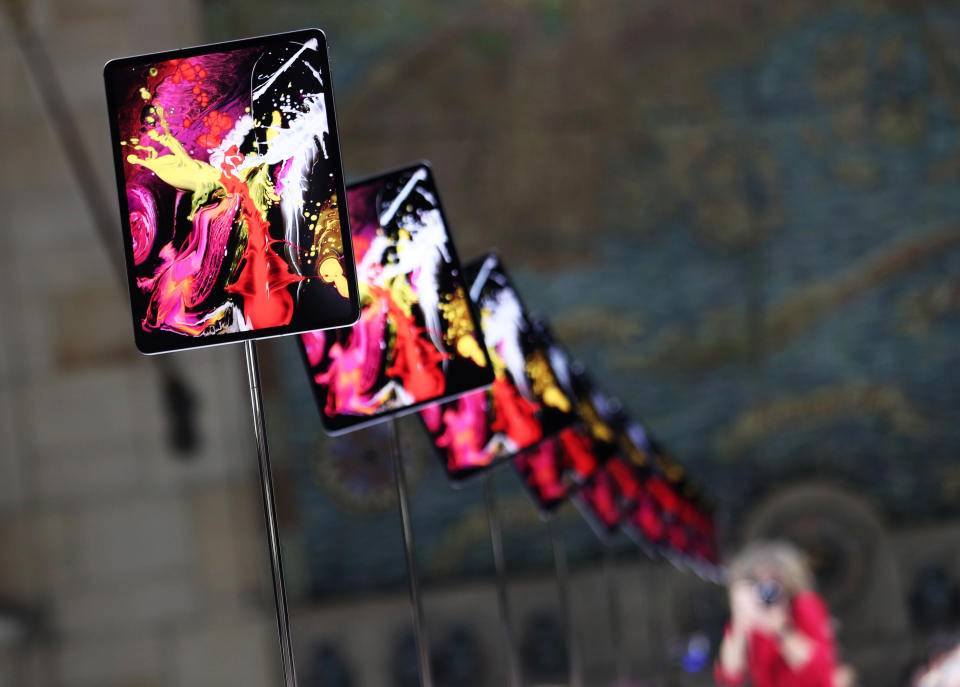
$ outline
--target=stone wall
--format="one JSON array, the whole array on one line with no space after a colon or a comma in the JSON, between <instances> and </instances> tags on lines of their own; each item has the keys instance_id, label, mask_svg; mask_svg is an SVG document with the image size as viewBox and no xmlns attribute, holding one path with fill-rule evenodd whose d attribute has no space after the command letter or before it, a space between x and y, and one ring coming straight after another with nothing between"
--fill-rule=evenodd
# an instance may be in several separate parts
<instances>
[{"instance_id":1,"label":"stone wall","mask_svg":"<svg viewBox=\"0 0 960 687\"><path fill-rule=\"evenodd\" d=\"M4 249L0 254L0 534L0 613L12 636L0 643L0 685L7 687L265 685L275 680L274 619L263 591L265 566L244 369L238 349L224 348L180 355L173 362L196 395L202 447L185 457L171 447L159 362L139 355L133 347L126 295L119 287L118 270L98 238L70 167L11 33L9 21L0 24L0 127L5 141L0 159L0 203L4 208ZM108 58L198 42L198 16L193 2L139 3L106 0L25 2L29 22L48 50L93 166L80 172L101 183L112 219L116 214L101 68ZM106 228L111 240L120 238L116 225Z\"/></svg>"}]
</instances>

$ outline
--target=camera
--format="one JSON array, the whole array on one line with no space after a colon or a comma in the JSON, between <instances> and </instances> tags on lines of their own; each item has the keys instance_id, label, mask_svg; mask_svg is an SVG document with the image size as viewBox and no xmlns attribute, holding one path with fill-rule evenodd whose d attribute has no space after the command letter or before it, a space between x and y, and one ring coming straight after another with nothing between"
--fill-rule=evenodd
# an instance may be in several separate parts
<instances>
[{"instance_id":1,"label":"camera","mask_svg":"<svg viewBox=\"0 0 960 687\"><path fill-rule=\"evenodd\" d=\"M783 589L780 583L774 580L765 580L761 581L757 581L754 585L755 592L762 603L767 606L772 606L779 602L782 595Z\"/></svg>"}]
</instances>

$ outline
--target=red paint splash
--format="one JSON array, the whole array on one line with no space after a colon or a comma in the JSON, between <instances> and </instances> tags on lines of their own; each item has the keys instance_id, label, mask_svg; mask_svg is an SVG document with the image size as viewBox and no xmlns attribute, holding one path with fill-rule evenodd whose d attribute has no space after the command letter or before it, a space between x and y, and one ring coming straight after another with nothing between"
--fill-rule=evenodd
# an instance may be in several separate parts
<instances>
[{"instance_id":1,"label":"red paint splash","mask_svg":"<svg viewBox=\"0 0 960 687\"><path fill-rule=\"evenodd\" d=\"M173 60L172 63L176 65L176 71L171 79L173 83L179 84L182 81L194 82L198 77L198 71L194 64L184 60Z\"/></svg>"},{"instance_id":2,"label":"red paint splash","mask_svg":"<svg viewBox=\"0 0 960 687\"><path fill-rule=\"evenodd\" d=\"M213 110L201 118L201 122L205 130L197 137L196 141L199 146L207 148L215 148L219 146L222 141L224 136L233 128L234 122L230 116ZM227 151L228 156L232 150L236 155L236 145Z\"/></svg>"},{"instance_id":3,"label":"red paint splash","mask_svg":"<svg viewBox=\"0 0 960 687\"><path fill-rule=\"evenodd\" d=\"M494 432L502 431L519 447L527 447L540 440L542 436L542 428L536 416L540 406L524 398L514 384L501 377L494 380L491 390L493 395L495 418L490 427Z\"/></svg>"},{"instance_id":4,"label":"red paint splash","mask_svg":"<svg viewBox=\"0 0 960 687\"><path fill-rule=\"evenodd\" d=\"M243 253L239 276L235 282L226 287L227 292L238 295L242 298L244 315L252 328L257 329L286 325L291 321L294 309L293 297L286 287L304 278L290 272L287 264L272 248L273 243L279 243L269 237L269 225L254 202L246 183L228 174L222 174L220 179L229 194L236 194L241 200L241 212L248 230L247 244Z\"/></svg>"},{"instance_id":5,"label":"red paint splash","mask_svg":"<svg viewBox=\"0 0 960 687\"><path fill-rule=\"evenodd\" d=\"M615 488L609 472L602 470L596 474L592 480L581 488L580 495L590 509L608 530L618 526L621 515L617 501Z\"/></svg>"},{"instance_id":6,"label":"red paint splash","mask_svg":"<svg viewBox=\"0 0 960 687\"><path fill-rule=\"evenodd\" d=\"M559 438L563 451L563 456L565 463L573 472L578 481L584 481L590 478L599 468L599 463L593 451L593 440L581 430L568 428L560 432Z\"/></svg>"},{"instance_id":7,"label":"red paint splash","mask_svg":"<svg viewBox=\"0 0 960 687\"><path fill-rule=\"evenodd\" d=\"M689 538L684 527L678 523L668 526L667 538L669 546L675 551L679 553L683 553L687 551Z\"/></svg>"},{"instance_id":8,"label":"red paint splash","mask_svg":"<svg viewBox=\"0 0 960 687\"><path fill-rule=\"evenodd\" d=\"M649 541L655 544L659 543L663 540L665 532L665 526L660 512L655 503L650 498L644 498L638 504L633 514L632 521L642 535Z\"/></svg>"},{"instance_id":9,"label":"red paint splash","mask_svg":"<svg viewBox=\"0 0 960 687\"><path fill-rule=\"evenodd\" d=\"M203 109L209 105L210 95L208 91L202 88L203 84L203 80L207 77L207 73L200 63L193 63L186 60L172 60L171 63L176 68L171 78L172 83L177 84L184 82L195 84L191 90L195 100ZM207 147L215 147L218 143ZM189 124L184 124L184 126L189 126Z\"/></svg>"},{"instance_id":10,"label":"red paint splash","mask_svg":"<svg viewBox=\"0 0 960 687\"><path fill-rule=\"evenodd\" d=\"M635 501L640 497L642 489L642 485L636 473L631 466L618 457L614 457L609 460L606 466L611 476L623 497L629 501Z\"/></svg>"},{"instance_id":11,"label":"red paint splash","mask_svg":"<svg viewBox=\"0 0 960 687\"><path fill-rule=\"evenodd\" d=\"M679 507L680 500L673 490L663 481L657 477L651 477L647 483L647 488L649 492L665 512L672 514L676 513Z\"/></svg>"},{"instance_id":12,"label":"red paint splash","mask_svg":"<svg viewBox=\"0 0 960 687\"><path fill-rule=\"evenodd\" d=\"M407 315L392 300L388 299L390 314L395 325L396 341L394 348L395 357L393 362L386 372L388 376L401 379L403 387L412 397L415 402L436 398L443 393L446 383L446 379L441 364L449 355L437 349L430 340L421 335L427 331L416 326L412 317Z\"/></svg>"}]
</instances>

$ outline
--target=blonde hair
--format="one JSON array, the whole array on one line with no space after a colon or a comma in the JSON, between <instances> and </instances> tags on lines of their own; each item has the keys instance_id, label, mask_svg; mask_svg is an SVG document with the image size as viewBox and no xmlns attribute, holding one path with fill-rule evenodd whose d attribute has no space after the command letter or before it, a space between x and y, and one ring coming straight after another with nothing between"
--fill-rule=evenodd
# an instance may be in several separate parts
<instances>
[{"instance_id":1,"label":"blonde hair","mask_svg":"<svg viewBox=\"0 0 960 687\"><path fill-rule=\"evenodd\" d=\"M795 545L786 541L757 541L748 545L730 561L727 573L729 583L753 579L760 568L768 568L790 595L803 591L812 589L814 585L813 576L806 557Z\"/></svg>"}]
</instances>

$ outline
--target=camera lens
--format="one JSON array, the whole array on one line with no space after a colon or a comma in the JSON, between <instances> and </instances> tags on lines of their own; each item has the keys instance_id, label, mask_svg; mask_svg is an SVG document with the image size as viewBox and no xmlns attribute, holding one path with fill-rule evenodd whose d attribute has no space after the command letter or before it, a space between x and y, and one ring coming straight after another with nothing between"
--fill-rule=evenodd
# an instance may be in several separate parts
<instances>
[{"instance_id":1,"label":"camera lens","mask_svg":"<svg viewBox=\"0 0 960 687\"><path fill-rule=\"evenodd\" d=\"M761 602L768 606L777 603L780 599L782 588L778 582L771 580L760 581L755 584L755 590Z\"/></svg>"}]
</instances>

